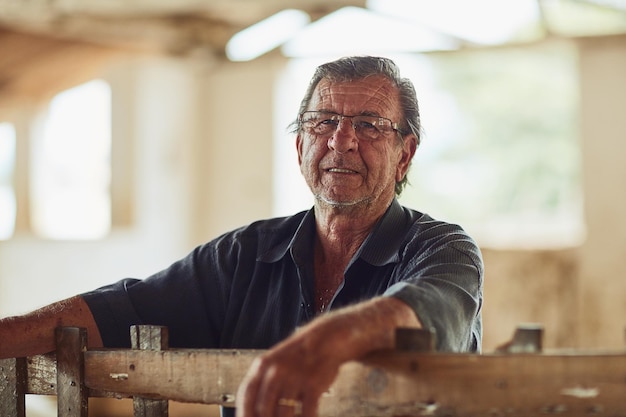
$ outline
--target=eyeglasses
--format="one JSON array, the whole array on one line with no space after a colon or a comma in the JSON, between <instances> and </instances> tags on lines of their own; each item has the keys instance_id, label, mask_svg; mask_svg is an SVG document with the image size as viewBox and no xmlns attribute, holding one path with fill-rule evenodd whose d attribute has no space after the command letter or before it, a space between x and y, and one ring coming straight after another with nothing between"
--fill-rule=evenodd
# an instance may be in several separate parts
<instances>
[{"instance_id":1,"label":"eyeglasses","mask_svg":"<svg viewBox=\"0 0 626 417\"><path fill-rule=\"evenodd\" d=\"M330 112L318 111L307 111L300 114L299 119L300 125L306 129L311 134L321 138L327 138L333 135L343 119L351 119L352 126L357 137L362 140L374 141L383 137L389 132L394 131L401 133L397 124L386 118L377 116L362 115L348 116Z\"/></svg>"}]
</instances>

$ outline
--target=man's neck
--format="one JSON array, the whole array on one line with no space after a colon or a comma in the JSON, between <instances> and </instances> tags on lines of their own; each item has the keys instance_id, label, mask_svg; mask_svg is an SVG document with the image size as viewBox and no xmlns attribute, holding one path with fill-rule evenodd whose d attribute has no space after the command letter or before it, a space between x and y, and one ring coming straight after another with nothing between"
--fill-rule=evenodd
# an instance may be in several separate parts
<instances>
[{"instance_id":1,"label":"man's neck","mask_svg":"<svg viewBox=\"0 0 626 417\"><path fill-rule=\"evenodd\" d=\"M377 222L385 212L388 205L382 210L372 210L372 206L332 206L318 201L315 206L316 229L319 248L323 254L324 258L349 260L359 248Z\"/></svg>"}]
</instances>

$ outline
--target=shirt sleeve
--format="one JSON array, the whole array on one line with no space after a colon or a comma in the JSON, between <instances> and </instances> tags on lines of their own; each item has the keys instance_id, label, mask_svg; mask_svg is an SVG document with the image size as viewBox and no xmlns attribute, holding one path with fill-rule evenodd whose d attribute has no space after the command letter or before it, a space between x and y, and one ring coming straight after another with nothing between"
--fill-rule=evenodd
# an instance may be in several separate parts
<instances>
[{"instance_id":1,"label":"shirt sleeve","mask_svg":"<svg viewBox=\"0 0 626 417\"><path fill-rule=\"evenodd\" d=\"M481 311L482 307L483 266L481 254L475 242L461 230L452 225L445 225L443 234L440 230L430 230L423 232L407 246L397 277L384 294L398 298L413 308L423 327L432 331L436 337L436 350L458 352L477 352L481 351L482 327Z\"/></svg>"},{"instance_id":2,"label":"shirt sleeve","mask_svg":"<svg viewBox=\"0 0 626 417\"><path fill-rule=\"evenodd\" d=\"M130 347L130 326L134 325L145 324L138 315L133 306L128 295L128 287L139 281L135 279L128 278L83 294L81 295L88 305L99 329L103 342L104 346L126 348Z\"/></svg>"},{"instance_id":3,"label":"shirt sleeve","mask_svg":"<svg viewBox=\"0 0 626 417\"><path fill-rule=\"evenodd\" d=\"M210 266L215 263L210 257L211 251L199 247L186 257L167 268L143 280L128 278L80 295L87 303L93 315L106 347L130 347L130 326L143 324L165 326L169 328L169 346L190 348L205 347L215 347L219 342L220 327L218 319L221 315L222 297L218 279L201 279L201 277L216 275ZM206 297L213 297L208 302Z\"/></svg>"}]
</instances>

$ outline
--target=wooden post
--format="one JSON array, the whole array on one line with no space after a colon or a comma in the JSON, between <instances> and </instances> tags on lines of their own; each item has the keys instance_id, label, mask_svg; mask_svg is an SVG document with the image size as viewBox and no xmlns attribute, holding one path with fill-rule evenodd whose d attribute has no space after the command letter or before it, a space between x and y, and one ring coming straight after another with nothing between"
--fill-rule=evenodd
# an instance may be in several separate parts
<instances>
[{"instance_id":1,"label":"wooden post","mask_svg":"<svg viewBox=\"0 0 626 417\"><path fill-rule=\"evenodd\" d=\"M133 325L131 328L131 344L133 349L159 351L168 349L169 343L168 331L166 327L142 325L138 326ZM155 400L139 397L133 397L134 417L168 417L168 400Z\"/></svg>"},{"instance_id":2,"label":"wooden post","mask_svg":"<svg viewBox=\"0 0 626 417\"><path fill-rule=\"evenodd\" d=\"M86 329L74 327L60 327L55 330L56 346L57 370L57 385L58 417L88 417L88 390L84 383L84 358L83 354L86 350L87 344L87 336Z\"/></svg>"},{"instance_id":3,"label":"wooden post","mask_svg":"<svg viewBox=\"0 0 626 417\"><path fill-rule=\"evenodd\" d=\"M0 360L0 416L7 417L25 417L25 397L26 375L26 367L25 358L9 358Z\"/></svg>"},{"instance_id":4,"label":"wooden post","mask_svg":"<svg viewBox=\"0 0 626 417\"><path fill-rule=\"evenodd\" d=\"M512 353L516 354L527 353L534 353L539 354L542 352L543 344L543 325L532 323L518 325L511 340L508 342L496 348L496 353Z\"/></svg>"},{"instance_id":5,"label":"wooden post","mask_svg":"<svg viewBox=\"0 0 626 417\"><path fill-rule=\"evenodd\" d=\"M397 328L395 333L396 337L396 344L395 349L399 351L426 352L435 351L436 341L434 332L428 329L414 328Z\"/></svg>"}]
</instances>

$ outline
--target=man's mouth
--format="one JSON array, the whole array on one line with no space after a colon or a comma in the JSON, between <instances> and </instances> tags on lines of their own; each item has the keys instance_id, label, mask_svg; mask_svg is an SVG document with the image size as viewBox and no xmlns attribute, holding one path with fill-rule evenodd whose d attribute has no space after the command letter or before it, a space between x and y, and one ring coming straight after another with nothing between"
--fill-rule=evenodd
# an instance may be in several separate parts
<instances>
[{"instance_id":1,"label":"man's mouth","mask_svg":"<svg viewBox=\"0 0 626 417\"><path fill-rule=\"evenodd\" d=\"M340 168L330 168L326 171L333 173L338 173L351 174L356 173L356 171L348 169Z\"/></svg>"}]
</instances>

